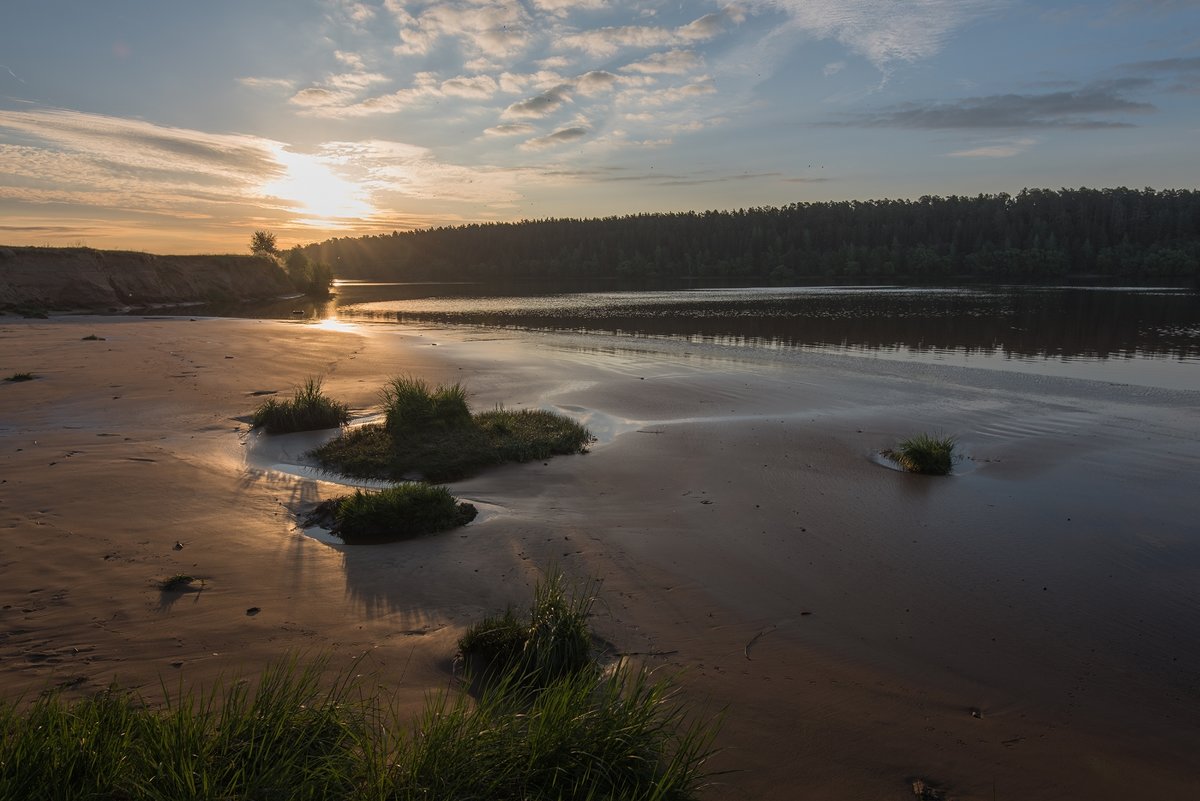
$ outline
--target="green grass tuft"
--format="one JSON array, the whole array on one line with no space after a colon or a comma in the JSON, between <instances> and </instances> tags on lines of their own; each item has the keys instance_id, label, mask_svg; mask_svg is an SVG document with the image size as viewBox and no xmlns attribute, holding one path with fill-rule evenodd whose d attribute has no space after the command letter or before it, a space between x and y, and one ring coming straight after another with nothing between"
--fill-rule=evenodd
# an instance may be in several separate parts
<instances>
[{"instance_id":1,"label":"green grass tuft","mask_svg":"<svg viewBox=\"0 0 1200 801\"><path fill-rule=\"evenodd\" d=\"M297 388L292 399L282 401L272 398L260 405L253 414L252 423L254 427L262 427L268 434L277 434L339 427L349 421L350 415L346 404L328 398L321 390L322 382L320 378L308 378L303 385Z\"/></svg>"},{"instance_id":2,"label":"green grass tuft","mask_svg":"<svg viewBox=\"0 0 1200 801\"><path fill-rule=\"evenodd\" d=\"M8 382L20 382L29 381L34 379L37 377L31 372L21 372L19 373L15 373L3 379Z\"/></svg>"},{"instance_id":3,"label":"green grass tuft","mask_svg":"<svg viewBox=\"0 0 1200 801\"><path fill-rule=\"evenodd\" d=\"M955 443L954 437L937 437L924 433L902 441L896 448L883 451L883 455L896 463L906 471L929 475L946 475L952 472Z\"/></svg>"},{"instance_id":4,"label":"green grass tuft","mask_svg":"<svg viewBox=\"0 0 1200 801\"><path fill-rule=\"evenodd\" d=\"M467 426L471 421L471 415L467 401L465 389L458 383L432 388L423 380L410 376L394 377L383 389L381 395L388 430L398 437L421 434L432 428L443 429Z\"/></svg>"},{"instance_id":5,"label":"green grass tuft","mask_svg":"<svg viewBox=\"0 0 1200 801\"><path fill-rule=\"evenodd\" d=\"M472 504L458 502L446 487L419 483L406 483L375 492L356 490L353 495L333 499L328 510L333 513L332 530L348 544L377 543L409 539L439 532L467 524L477 516L477 510Z\"/></svg>"},{"instance_id":6,"label":"green grass tuft","mask_svg":"<svg viewBox=\"0 0 1200 801\"><path fill-rule=\"evenodd\" d=\"M496 464L546 459L554 455L584 452L592 439L587 429L567 417L542 410L509 411L500 408L471 416L461 384L431 389L419 379L394 378L382 392L387 420L383 425L366 426L348 431L311 454L326 468L351 476L400 480L419 478L437 483L462 479Z\"/></svg>"},{"instance_id":7,"label":"green grass tuft","mask_svg":"<svg viewBox=\"0 0 1200 801\"><path fill-rule=\"evenodd\" d=\"M471 627L459 640L459 649L470 668L488 674L515 675L523 685L542 686L557 679L596 668L591 636L587 623L595 598L594 585L569 588L561 571L550 571L536 586L527 621L519 621L510 608L501 616L490 617Z\"/></svg>"}]
</instances>

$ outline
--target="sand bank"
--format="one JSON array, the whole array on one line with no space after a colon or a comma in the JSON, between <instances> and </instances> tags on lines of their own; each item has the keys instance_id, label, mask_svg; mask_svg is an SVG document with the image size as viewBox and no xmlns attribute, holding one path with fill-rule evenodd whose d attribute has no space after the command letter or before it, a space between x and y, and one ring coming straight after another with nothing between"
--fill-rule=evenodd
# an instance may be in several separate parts
<instances>
[{"instance_id":1,"label":"sand bank","mask_svg":"<svg viewBox=\"0 0 1200 801\"><path fill-rule=\"evenodd\" d=\"M448 685L455 640L469 621L525 598L539 568L554 561L571 575L604 579L597 629L624 651L680 675L683 692L700 710L725 710L716 798L911 799L911 777L931 778L959 799L1187 798L1200 796L1194 753L1200 740L1200 502L1193 488L1200 457L1200 395L974 370L790 353L767 354L613 339L372 326L344 328L257 321L85 318L27 321L0 319L0 373L34 372L37 380L0 386L0 691L9 698L59 684L84 693L116 681L154 697L162 685L210 681L296 650L331 653L339 664L369 653L359 668L415 710L428 690ZM400 372L467 382L475 406L557 406L594 426L602 441L587 455L495 470L452 487L486 510L478 522L448 535L393 545L338 549L306 538L295 527L294 511L340 490L283 465L302 461L303 442L259 444L244 419L267 391L285 392L309 375L324 375L327 391L369 414L383 379ZM956 434L969 458L955 477L933 480L883 468L872 456L921 429ZM205 578L201 591L164 596L154 582L181 571Z\"/></svg>"}]
</instances>

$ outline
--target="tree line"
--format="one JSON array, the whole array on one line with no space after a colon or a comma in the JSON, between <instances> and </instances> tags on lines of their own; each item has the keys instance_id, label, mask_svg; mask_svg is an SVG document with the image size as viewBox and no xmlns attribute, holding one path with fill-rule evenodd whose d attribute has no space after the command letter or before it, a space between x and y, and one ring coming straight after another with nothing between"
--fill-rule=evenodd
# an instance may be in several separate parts
<instances>
[{"instance_id":1,"label":"tree line","mask_svg":"<svg viewBox=\"0 0 1200 801\"><path fill-rule=\"evenodd\" d=\"M805 203L727 211L644 214L593 219L566 218L442 227L354 238L335 238L300 249L311 261L330 265L338 276L403 281L477 281L523 279L725 280L774 282L884 279L920 282L964 280L1015 283L1053 282L1074 278L1132 281L1159 280L1186 283L1200 280L1200 192L1189 190L1082 189L1026 189L1015 195L925 196L915 200L877 200Z\"/></svg>"}]
</instances>

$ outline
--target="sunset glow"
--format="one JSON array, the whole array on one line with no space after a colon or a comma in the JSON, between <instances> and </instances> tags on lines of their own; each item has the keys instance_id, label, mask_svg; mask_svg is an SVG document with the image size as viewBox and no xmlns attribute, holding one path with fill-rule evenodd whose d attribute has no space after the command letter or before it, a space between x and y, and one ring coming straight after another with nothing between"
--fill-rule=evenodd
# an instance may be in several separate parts
<instances>
[{"instance_id":1,"label":"sunset glow","mask_svg":"<svg viewBox=\"0 0 1200 801\"><path fill-rule=\"evenodd\" d=\"M1195 187L1200 179L1193 143L1200 134L1200 59L1196 53L1200 6L1183 2L1018 3L1014 0L747 0L735 3L597 2L590 0L317 1L177 5L135 0L117 12L99 3L17 3L0 29L0 244L78 244L186 252L244 249L250 231L268 226L288 245L322 238L470 222L787 205L794 202L1010 192L1027 187Z\"/></svg>"}]
</instances>

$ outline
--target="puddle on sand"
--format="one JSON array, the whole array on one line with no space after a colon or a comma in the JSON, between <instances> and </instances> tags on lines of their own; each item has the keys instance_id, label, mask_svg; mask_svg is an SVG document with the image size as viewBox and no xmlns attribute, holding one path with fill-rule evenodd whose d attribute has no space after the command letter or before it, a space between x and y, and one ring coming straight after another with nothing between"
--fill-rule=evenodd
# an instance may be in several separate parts
<instances>
[{"instance_id":1,"label":"puddle on sand","mask_svg":"<svg viewBox=\"0 0 1200 801\"><path fill-rule=\"evenodd\" d=\"M596 439L595 444L602 445L609 444L622 434L637 430L646 426L647 422L618 417L593 409L571 405L556 405L548 410L564 414L585 427Z\"/></svg>"},{"instance_id":2,"label":"puddle on sand","mask_svg":"<svg viewBox=\"0 0 1200 801\"><path fill-rule=\"evenodd\" d=\"M337 437L343 429L334 428L314 431L269 435L261 431L252 431L246 439L248 446L245 450L245 461L247 469L274 477L281 475L349 487L369 489L383 489L395 483L390 481L355 478L327 471L318 466L307 454L314 449ZM352 428L377 422L383 415L373 414L354 419L347 427Z\"/></svg>"}]
</instances>

